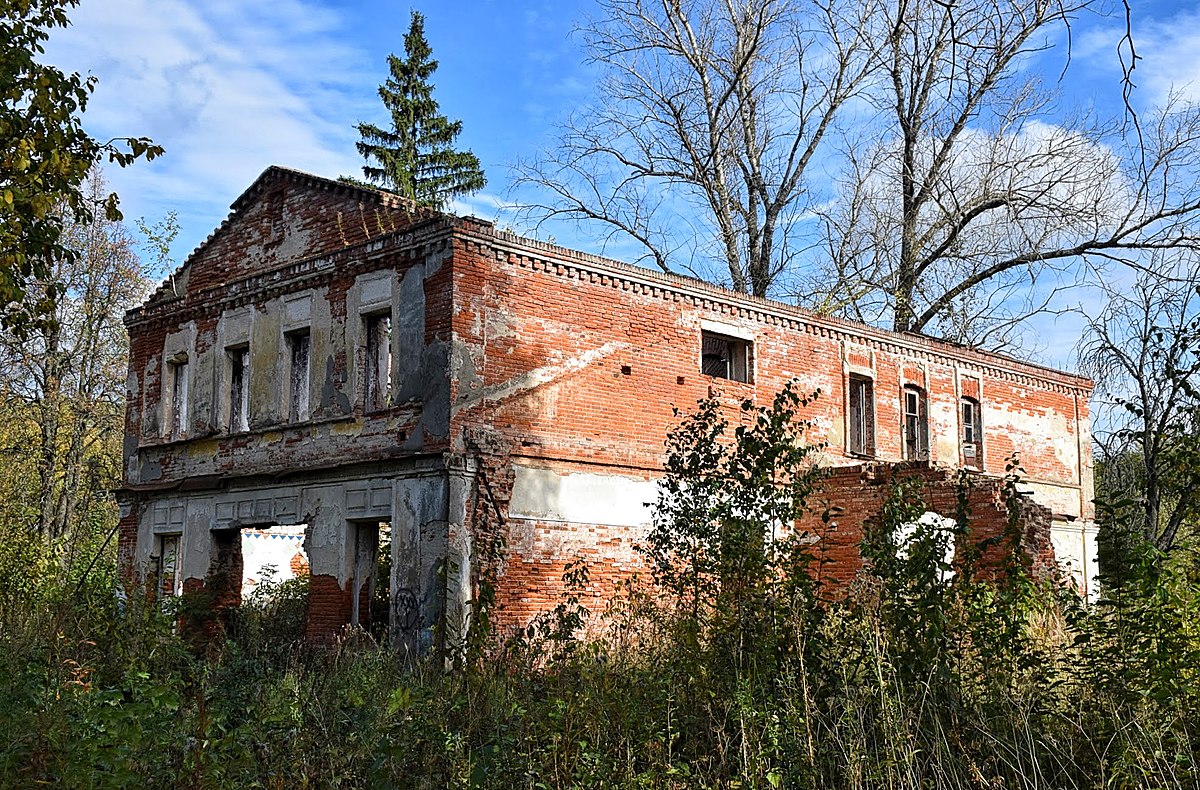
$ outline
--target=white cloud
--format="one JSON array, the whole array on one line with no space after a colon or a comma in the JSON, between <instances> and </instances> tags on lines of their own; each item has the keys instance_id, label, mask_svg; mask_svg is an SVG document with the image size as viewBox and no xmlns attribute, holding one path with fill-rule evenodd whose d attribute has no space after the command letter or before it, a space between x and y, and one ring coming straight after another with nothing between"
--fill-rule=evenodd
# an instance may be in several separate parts
<instances>
[{"instance_id":1,"label":"white cloud","mask_svg":"<svg viewBox=\"0 0 1200 790\"><path fill-rule=\"evenodd\" d=\"M154 215L173 207L186 223L176 256L182 257L225 217L230 202L268 165L281 164L329 176L356 172L361 163L354 148L353 122L368 113L376 101L374 66L366 53L345 45L339 16L309 0L281 0L268 4L249 4L234 0L90 0L74 11L72 28L54 33L45 58L62 68L95 74L100 82L83 120L96 137L148 136L168 150L161 160L107 173L113 187L127 198L122 202L127 216Z\"/></svg>"},{"instance_id":2,"label":"white cloud","mask_svg":"<svg viewBox=\"0 0 1200 790\"><path fill-rule=\"evenodd\" d=\"M1192 101L1200 100L1200 4L1192 2L1189 9L1181 4L1145 2L1134 5L1133 24L1133 38L1138 59L1131 78L1138 89L1137 96L1144 105L1160 105L1173 91ZM1128 43L1123 41L1126 32L1124 16L1118 12L1102 22L1086 28L1074 39L1072 50L1074 58L1088 64L1090 68L1115 80L1120 76L1119 51L1129 58Z\"/></svg>"}]
</instances>

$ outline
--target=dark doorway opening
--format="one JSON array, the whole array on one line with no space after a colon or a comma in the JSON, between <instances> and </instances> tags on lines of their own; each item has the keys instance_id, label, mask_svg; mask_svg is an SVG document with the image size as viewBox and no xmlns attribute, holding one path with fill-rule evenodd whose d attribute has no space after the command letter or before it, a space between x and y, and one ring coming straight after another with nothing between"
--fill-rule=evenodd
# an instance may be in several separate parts
<instances>
[{"instance_id":1,"label":"dark doorway opening","mask_svg":"<svg viewBox=\"0 0 1200 790\"><path fill-rule=\"evenodd\" d=\"M362 627L380 644L387 642L391 612L391 522L372 520L350 522L354 562L350 586L351 598L350 624Z\"/></svg>"}]
</instances>

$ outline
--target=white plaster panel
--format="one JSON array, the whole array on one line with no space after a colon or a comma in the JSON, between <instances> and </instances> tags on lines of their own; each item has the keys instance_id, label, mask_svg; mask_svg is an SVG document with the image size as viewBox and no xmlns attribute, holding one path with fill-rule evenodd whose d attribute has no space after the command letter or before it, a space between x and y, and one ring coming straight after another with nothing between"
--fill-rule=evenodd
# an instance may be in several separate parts
<instances>
[{"instance_id":1,"label":"white plaster panel","mask_svg":"<svg viewBox=\"0 0 1200 790\"><path fill-rule=\"evenodd\" d=\"M1051 525L1050 536L1057 562L1080 594L1093 601L1099 594L1098 574L1099 570L1097 538L1097 529L1094 523L1077 521L1075 522L1057 522Z\"/></svg>"},{"instance_id":2,"label":"white plaster panel","mask_svg":"<svg viewBox=\"0 0 1200 790\"><path fill-rule=\"evenodd\" d=\"M1020 484L1021 490L1030 493L1033 499L1040 504L1048 508L1054 513L1078 518L1081 514L1080 492L1078 488L1030 482L1023 479Z\"/></svg>"},{"instance_id":3,"label":"white plaster panel","mask_svg":"<svg viewBox=\"0 0 1200 790\"><path fill-rule=\"evenodd\" d=\"M656 501L657 485L655 481L631 479L626 477L580 472L561 473L550 469L517 465L514 468L515 476L509 510L510 517L537 519L575 523L636 527L647 525L651 517L650 505Z\"/></svg>"},{"instance_id":4,"label":"white plaster panel","mask_svg":"<svg viewBox=\"0 0 1200 790\"><path fill-rule=\"evenodd\" d=\"M390 481L382 483L372 482L363 484L347 485L345 498L347 516L351 518L378 518L386 520L391 518L392 489Z\"/></svg>"},{"instance_id":5,"label":"white plaster panel","mask_svg":"<svg viewBox=\"0 0 1200 790\"><path fill-rule=\"evenodd\" d=\"M303 516L309 525L305 547L309 558L311 573L315 575L325 574L335 577L340 585L344 585L352 575L353 559L348 541L347 517L344 489L342 485L304 487L301 497Z\"/></svg>"},{"instance_id":6,"label":"white plaster panel","mask_svg":"<svg viewBox=\"0 0 1200 790\"><path fill-rule=\"evenodd\" d=\"M252 312L248 307L240 307L231 309L223 312L219 320L219 325L220 344L223 349L249 343Z\"/></svg>"},{"instance_id":7,"label":"white plaster panel","mask_svg":"<svg viewBox=\"0 0 1200 790\"><path fill-rule=\"evenodd\" d=\"M214 503L211 497L189 497L178 502L186 510L186 520L183 532L183 545L180 559L182 578L205 578L209 572L212 546L211 528L214 509Z\"/></svg>"},{"instance_id":8,"label":"white plaster panel","mask_svg":"<svg viewBox=\"0 0 1200 790\"><path fill-rule=\"evenodd\" d=\"M425 345L425 315L424 266L412 266L397 285L396 302L392 326L392 390L398 396L398 400L406 400L419 394L426 385L422 375L422 355ZM392 299L389 291L388 300Z\"/></svg>"},{"instance_id":9,"label":"white plaster panel","mask_svg":"<svg viewBox=\"0 0 1200 790\"><path fill-rule=\"evenodd\" d=\"M739 325L705 319L701 319L701 328L706 331L753 342L756 338L753 329L749 329Z\"/></svg>"},{"instance_id":10,"label":"white plaster panel","mask_svg":"<svg viewBox=\"0 0 1200 790\"><path fill-rule=\"evenodd\" d=\"M948 400L949 396L939 393L935 395L927 395L927 409L929 421L932 459L950 465L958 466L961 446L958 402L956 398L952 401Z\"/></svg>"},{"instance_id":11,"label":"white plaster panel","mask_svg":"<svg viewBox=\"0 0 1200 790\"><path fill-rule=\"evenodd\" d=\"M311 316L313 296L311 291L285 297L284 307L285 331L304 326L308 326L311 321Z\"/></svg>"},{"instance_id":12,"label":"white plaster panel","mask_svg":"<svg viewBox=\"0 0 1200 790\"><path fill-rule=\"evenodd\" d=\"M360 314L389 308L392 301L392 282L395 274L390 270L362 274L355 280L359 290L359 308Z\"/></svg>"}]
</instances>

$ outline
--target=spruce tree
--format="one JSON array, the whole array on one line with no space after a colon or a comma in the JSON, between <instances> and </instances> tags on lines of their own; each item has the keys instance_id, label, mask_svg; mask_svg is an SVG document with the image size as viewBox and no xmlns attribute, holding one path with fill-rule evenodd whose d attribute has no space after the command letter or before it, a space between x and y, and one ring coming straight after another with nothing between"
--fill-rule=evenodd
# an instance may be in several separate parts
<instances>
[{"instance_id":1,"label":"spruce tree","mask_svg":"<svg viewBox=\"0 0 1200 790\"><path fill-rule=\"evenodd\" d=\"M430 78L438 65L424 36L422 15L413 10L410 28L404 39L404 60L389 54L390 77L379 89L379 94L392 119L391 130L367 123L356 125L362 139L356 147L368 162L363 169L366 180L424 205L440 209L453 197L479 190L487 184L478 159L472 152L455 150L452 145L462 129L461 121L451 121L440 114Z\"/></svg>"}]
</instances>

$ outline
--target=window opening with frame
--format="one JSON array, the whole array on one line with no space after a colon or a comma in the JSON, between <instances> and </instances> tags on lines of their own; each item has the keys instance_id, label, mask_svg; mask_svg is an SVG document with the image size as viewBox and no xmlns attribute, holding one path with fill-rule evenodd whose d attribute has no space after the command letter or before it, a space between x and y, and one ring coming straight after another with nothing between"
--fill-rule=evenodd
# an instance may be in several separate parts
<instances>
[{"instance_id":1,"label":"window opening with frame","mask_svg":"<svg viewBox=\"0 0 1200 790\"><path fill-rule=\"evenodd\" d=\"M156 583L156 593L159 599L182 595L182 563L180 562L181 534L163 534L156 537L156 555L153 559Z\"/></svg>"},{"instance_id":2,"label":"window opening with frame","mask_svg":"<svg viewBox=\"0 0 1200 790\"><path fill-rule=\"evenodd\" d=\"M169 401L167 405L167 422L170 439L180 439L186 437L189 414L189 402L188 391L189 387L188 366L186 357L180 357L168 363L167 369L169 381Z\"/></svg>"},{"instance_id":3,"label":"window opening with frame","mask_svg":"<svg viewBox=\"0 0 1200 790\"><path fill-rule=\"evenodd\" d=\"M706 331L702 332L701 371L706 375L750 384L752 365L752 341L725 336Z\"/></svg>"},{"instance_id":4,"label":"window opening with frame","mask_svg":"<svg viewBox=\"0 0 1200 790\"><path fill-rule=\"evenodd\" d=\"M913 385L906 385L903 389L903 429L904 459L909 460L927 460L929 456L929 438L926 396L924 390Z\"/></svg>"},{"instance_id":5,"label":"window opening with frame","mask_svg":"<svg viewBox=\"0 0 1200 790\"><path fill-rule=\"evenodd\" d=\"M851 374L849 381L849 420L848 451L852 454L873 457L875 453L875 417L873 383L872 378Z\"/></svg>"},{"instance_id":6,"label":"window opening with frame","mask_svg":"<svg viewBox=\"0 0 1200 790\"><path fill-rule=\"evenodd\" d=\"M227 349L227 358L229 366L229 419L228 426L230 432L243 432L248 430L249 402L249 352L247 346Z\"/></svg>"},{"instance_id":7,"label":"window opening with frame","mask_svg":"<svg viewBox=\"0 0 1200 790\"><path fill-rule=\"evenodd\" d=\"M367 410L380 410L388 407L391 402L391 372L392 366L391 343L391 317L389 313L381 313L367 316L365 320L365 341L366 404Z\"/></svg>"},{"instance_id":8,"label":"window opening with frame","mask_svg":"<svg viewBox=\"0 0 1200 790\"><path fill-rule=\"evenodd\" d=\"M289 383L288 416L289 422L301 422L309 419L310 413L309 407L311 334L309 330L305 329L287 334L287 344L289 351Z\"/></svg>"},{"instance_id":9,"label":"window opening with frame","mask_svg":"<svg viewBox=\"0 0 1200 790\"><path fill-rule=\"evenodd\" d=\"M983 457L982 450L982 435L981 410L979 402L973 398L963 396L961 403L962 452L965 465L977 468L982 468Z\"/></svg>"}]
</instances>

